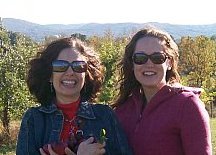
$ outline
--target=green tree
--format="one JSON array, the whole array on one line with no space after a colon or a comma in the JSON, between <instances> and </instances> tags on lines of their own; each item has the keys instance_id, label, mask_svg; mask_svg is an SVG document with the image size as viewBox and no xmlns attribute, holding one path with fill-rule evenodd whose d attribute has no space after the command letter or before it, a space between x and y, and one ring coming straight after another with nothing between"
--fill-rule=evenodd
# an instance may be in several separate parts
<instances>
[{"instance_id":1,"label":"green tree","mask_svg":"<svg viewBox=\"0 0 216 155\"><path fill-rule=\"evenodd\" d=\"M1 120L6 132L9 136L9 125L11 119L19 119L30 104L34 103L29 93L28 92L25 80L26 78L27 64L29 59L35 51L38 45L32 41L28 38L20 34L16 33L9 32L4 29L0 31L0 38L2 42L0 49L0 74L1 72L0 81L0 108Z\"/></svg>"},{"instance_id":2,"label":"green tree","mask_svg":"<svg viewBox=\"0 0 216 155\"><path fill-rule=\"evenodd\" d=\"M105 79L102 91L99 98L99 101L106 103L111 103L116 95L117 93L117 85L116 85L118 80L117 65L118 61L122 58L124 49L126 45L127 41L127 38L123 36L121 37L115 37L112 33L111 31L106 31L102 37L96 36L89 38L89 42L99 54L103 64L105 67Z\"/></svg>"},{"instance_id":3,"label":"green tree","mask_svg":"<svg viewBox=\"0 0 216 155\"><path fill-rule=\"evenodd\" d=\"M215 66L216 56L216 45L215 41L208 38L204 36L198 36L194 38L188 37L184 37L182 38L180 44L179 42L180 58L180 70L182 75L186 77L187 78L184 78L186 83L190 86L201 87L206 91L206 97L204 94L204 99L207 103L207 101L212 101L213 99L212 92L215 92L216 84L216 80L215 76L216 70Z\"/></svg>"},{"instance_id":4,"label":"green tree","mask_svg":"<svg viewBox=\"0 0 216 155\"><path fill-rule=\"evenodd\" d=\"M212 40L216 41L216 34L215 34L211 36L211 40Z\"/></svg>"}]
</instances>

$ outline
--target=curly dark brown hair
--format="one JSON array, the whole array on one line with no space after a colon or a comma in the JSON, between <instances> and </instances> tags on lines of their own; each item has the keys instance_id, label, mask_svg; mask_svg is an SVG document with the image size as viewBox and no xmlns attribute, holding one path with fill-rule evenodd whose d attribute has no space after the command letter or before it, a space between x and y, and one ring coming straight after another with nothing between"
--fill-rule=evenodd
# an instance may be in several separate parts
<instances>
[{"instance_id":1,"label":"curly dark brown hair","mask_svg":"<svg viewBox=\"0 0 216 155\"><path fill-rule=\"evenodd\" d=\"M36 97L37 101L42 105L50 104L53 99L56 95L54 90L55 89L51 90L50 80L52 73L52 61L56 60L59 54L63 49L68 48L76 48L82 55L86 57L88 66L87 72L86 73L85 84L81 91L81 100L89 101L93 101L96 99L97 95L101 88L104 77L103 74L104 69L99 58L99 57L95 51L85 45L85 43L77 39L71 38L62 38L52 42L44 47L37 53L36 58L32 59L29 64L30 70L29 68L27 79L27 83L29 90L32 95Z\"/></svg>"},{"instance_id":2,"label":"curly dark brown hair","mask_svg":"<svg viewBox=\"0 0 216 155\"><path fill-rule=\"evenodd\" d=\"M120 72L120 77L121 77L119 81L120 85L120 88L118 97L116 101L113 105L113 107L115 107L119 105L124 103L131 94L133 89L141 89L141 84L136 80L133 69L133 65L132 56L135 50L135 47L137 42L140 38L147 37L154 37L160 39L161 41L165 41L164 48L164 52L168 55L170 59L172 64L172 68L166 72L166 79L167 83L171 84L180 81L180 77L178 72L177 69L179 53L178 52L178 47L171 36L167 33L158 29L154 28L145 28L147 29L142 29L135 34L127 45L125 49L125 52L123 58L119 64Z\"/></svg>"}]
</instances>

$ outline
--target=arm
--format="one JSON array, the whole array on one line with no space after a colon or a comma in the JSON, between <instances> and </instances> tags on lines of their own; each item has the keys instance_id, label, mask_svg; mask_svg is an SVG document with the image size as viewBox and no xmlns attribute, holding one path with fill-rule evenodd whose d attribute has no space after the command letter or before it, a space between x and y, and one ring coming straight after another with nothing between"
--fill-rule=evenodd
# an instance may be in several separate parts
<instances>
[{"instance_id":1,"label":"arm","mask_svg":"<svg viewBox=\"0 0 216 155\"><path fill-rule=\"evenodd\" d=\"M24 115L24 117L22 119L21 125L18 137L17 145L16 150L16 155L40 155L39 151L40 150L35 147L34 131L33 118L32 112L33 114L33 109L29 109Z\"/></svg>"},{"instance_id":2,"label":"arm","mask_svg":"<svg viewBox=\"0 0 216 155\"><path fill-rule=\"evenodd\" d=\"M186 102L184 103L183 112L182 110L181 129L181 136L184 149L186 155L211 155L212 153L211 140L211 133L209 120L209 116L202 102L198 97L193 95L193 96L188 97Z\"/></svg>"},{"instance_id":3,"label":"arm","mask_svg":"<svg viewBox=\"0 0 216 155\"><path fill-rule=\"evenodd\" d=\"M129 146L128 141L127 139L124 131L120 125L120 124L114 112L110 108L110 113L111 129L114 130L114 135L113 135L115 138L115 144L113 144L120 152L121 155L132 155L132 150Z\"/></svg>"}]
</instances>

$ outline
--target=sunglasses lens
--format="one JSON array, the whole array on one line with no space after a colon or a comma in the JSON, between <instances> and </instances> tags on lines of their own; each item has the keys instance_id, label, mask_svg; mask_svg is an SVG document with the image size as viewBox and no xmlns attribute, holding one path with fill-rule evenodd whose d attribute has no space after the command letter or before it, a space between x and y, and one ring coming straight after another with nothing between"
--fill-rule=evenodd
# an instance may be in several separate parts
<instances>
[{"instance_id":1,"label":"sunglasses lens","mask_svg":"<svg viewBox=\"0 0 216 155\"><path fill-rule=\"evenodd\" d=\"M79 73L86 72L87 70L87 63L84 61L74 61L70 64L68 61L60 60L56 60L52 62L53 72L63 72L67 71L68 67L71 65L73 71Z\"/></svg>"},{"instance_id":2,"label":"sunglasses lens","mask_svg":"<svg viewBox=\"0 0 216 155\"><path fill-rule=\"evenodd\" d=\"M144 64L148 61L148 56L143 53L135 53L133 56L133 61L134 63L139 65Z\"/></svg>"},{"instance_id":3,"label":"sunglasses lens","mask_svg":"<svg viewBox=\"0 0 216 155\"><path fill-rule=\"evenodd\" d=\"M52 62L53 72L65 72L68 68L69 65L68 62L61 60L56 60Z\"/></svg>"},{"instance_id":4,"label":"sunglasses lens","mask_svg":"<svg viewBox=\"0 0 216 155\"><path fill-rule=\"evenodd\" d=\"M167 57L166 54L162 53L156 53L151 55L150 56L150 60L155 64L162 64L166 61Z\"/></svg>"},{"instance_id":5,"label":"sunglasses lens","mask_svg":"<svg viewBox=\"0 0 216 155\"><path fill-rule=\"evenodd\" d=\"M73 71L78 73L82 73L87 71L87 65L85 61L73 61L72 63L72 67Z\"/></svg>"}]
</instances>

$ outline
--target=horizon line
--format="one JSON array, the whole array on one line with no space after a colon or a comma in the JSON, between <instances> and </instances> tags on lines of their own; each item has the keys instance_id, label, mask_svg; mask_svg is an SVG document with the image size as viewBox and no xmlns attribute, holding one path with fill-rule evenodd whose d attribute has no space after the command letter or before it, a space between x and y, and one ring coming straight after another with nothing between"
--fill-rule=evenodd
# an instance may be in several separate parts
<instances>
[{"instance_id":1,"label":"horizon line","mask_svg":"<svg viewBox=\"0 0 216 155\"><path fill-rule=\"evenodd\" d=\"M19 20L35 24L42 25L80 25L85 24L83 25L88 24L101 24L101 25L105 24L103 25L108 24L124 24L128 23L135 24L149 24L154 23L165 24L174 25L189 26L200 26L211 25L215 25L216 23L215 21L215 23L207 24L174 24L166 22L158 22L154 21L146 22L103 22L105 23L99 22L93 22L79 23L71 24L73 23L69 24L54 23L46 24L42 24L35 22L34 22L27 20L18 18L6 17L1 17L0 15L1 22L3 22L3 19L10 19Z\"/></svg>"}]
</instances>

